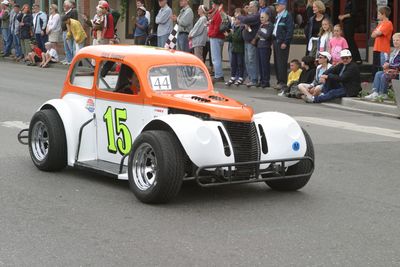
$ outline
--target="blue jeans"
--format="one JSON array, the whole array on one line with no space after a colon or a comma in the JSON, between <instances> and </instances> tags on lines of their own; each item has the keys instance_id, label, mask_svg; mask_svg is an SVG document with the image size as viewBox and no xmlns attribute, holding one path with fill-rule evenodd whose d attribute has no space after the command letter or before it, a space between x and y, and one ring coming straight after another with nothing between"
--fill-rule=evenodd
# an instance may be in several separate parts
<instances>
[{"instance_id":1,"label":"blue jeans","mask_svg":"<svg viewBox=\"0 0 400 267\"><path fill-rule=\"evenodd\" d=\"M45 44L47 41L47 35L42 36L41 34L37 34L36 32L35 37L35 39L37 43L39 48L44 52L46 52Z\"/></svg>"},{"instance_id":2,"label":"blue jeans","mask_svg":"<svg viewBox=\"0 0 400 267\"><path fill-rule=\"evenodd\" d=\"M256 46L252 45L251 43L245 42L245 64L248 75L251 82L256 83L258 82L258 67L257 54L257 50Z\"/></svg>"},{"instance_id":3,"label":"blue jeans","mask_svg":"<svg viewBox=\"0 0 400 267\"><path fill-rule=\"evenodd\" d=\"M1 31L3 39L3 53L7 55L10 54L12 42L12 39L10 39L11 33L9 28L1 28Z\"/></svg>"},{"instance_id":4,"label":"blue jeans","mask_svg":"<svg viewBox=\"0 0 400 267\"><path fill-rule=\"evenodd\" d=\"M157 46L160 47L164 48L165 45L168 38L170 34L168 34L161 36L157 36Z\"/></svg>"},{"instance_id":5,"label":"blue jeans","mask_svg":"<svg viewBox=\"0 0 400 267\"><path fill-rule=\"evenodd\" d=\"M260 81L261 85L269 85L270 83L270 60L272 51L270 47L267 47L263 48L258 48L258 52L259 56L258 57L259 61L259 65Z\"/></svg>"},{"instance_id":6,"label":"blue jeans","mask_svg":"<svg viewBox=\"0 0 400 267\"><path fill-rule=\"evenodd\" d=\"M243 53L238 53L232 52L231 55L231 59L230 63L231 69L231 77L236 79L241 78L243 79L244 69L244 57Z\"/></svg>"},{"instance_id":7,"label":"blue jeans","mask_svg":"<svg viewBox=\"0 0 400 267\"><path fill-rule=\"evenodd\" d=\"M220 78L224 76L222 68L222 53L224 42L224 40L219 38L210 38L210 46L212 61L214 68L215 78Z\"/></svg>"},{"instance_id":8,"label":"blue jeans","mask_svg":"<svg viewBox=\"0 0 400 267\"><path fill-rule=\"evenodd\" d=\"M314 99L314 103L319 103L328 101L336 98L340 98L346 96L346 90L342 86L336 87L333 86L328 82L324 84L322 91L323 94L320 95L315 97Z\"/></svg>"},{"instance_id":9,"label":"blue jeans","mask_svg":"<svg viewBox=\"0 0 400 267\"><path fill-rule=\"evenodd\" d=\"M386 94L388 90L388 82L383 71L378 71L375 75L373 82L373 91L378 93L379 94Z\"/></svg>"},{"instance_id":10,"label":"blue jeans","mask_svg":"<svg viewBox=\"0 0 400 267\"><path fill-rule=\"evenodd\" d=\"M18 58L22 56L21 42L19 37L15 34L12 34L13 42L15 49L15 56Z\"/></svg>"},{"instance_id":11,"label":"blue jeans","mask_svg":"<svg viewBox=\"0 0 400 267\"><path fill-rule=\"evenodd\" d=\"M181 32L183 33L178 33L177 39L178 49L178 50L186 52L190 52L189 46L188 33L187 33Z\"/></svg>"},{"instance_id":12,"label":"blue jeans","mask_svg":"<svg viewBox=\"0 0 400 267\"><path fill-rule=\"evenodd\" d=\"M72 59L73 59L74 49L74 41L71 39L66 39L67 32L64 31L62 37L63 37L63 41L66 58L65 58L67 62L71 63Z\"/></svg>"}]
</instances>

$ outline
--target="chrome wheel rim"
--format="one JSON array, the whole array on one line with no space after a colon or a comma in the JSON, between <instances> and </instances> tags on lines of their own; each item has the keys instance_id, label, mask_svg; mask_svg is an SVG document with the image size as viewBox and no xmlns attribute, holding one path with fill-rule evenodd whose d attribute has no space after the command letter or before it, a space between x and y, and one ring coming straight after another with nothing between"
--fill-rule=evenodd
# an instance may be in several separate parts
<instances>
[{"instance_id":1,"label":"chrome wheel rim","mask_svg":"<svg viewBox=\"0 0 400 267\"><path fill-rule=\"evenodd\" d=\"M133 178L134 182L138 189L144 191L156 184L157 172L157 161L155 153L151 145L147 143L142 143L134 153L132 168Z\"/></svg>"},{"instance_id":2,"label":"chrome wheel rim","mask_svg":"<svg viewBox=\"0 0 400 267\"><path fill-rule=\"evenodd\" d=\"M49 144L49 134L47 126L42 122L38 120L33 127L32 132L31 145L33 154L37 160L41 161L46 158L48 154Z\"/></svg>"}]
</instances>

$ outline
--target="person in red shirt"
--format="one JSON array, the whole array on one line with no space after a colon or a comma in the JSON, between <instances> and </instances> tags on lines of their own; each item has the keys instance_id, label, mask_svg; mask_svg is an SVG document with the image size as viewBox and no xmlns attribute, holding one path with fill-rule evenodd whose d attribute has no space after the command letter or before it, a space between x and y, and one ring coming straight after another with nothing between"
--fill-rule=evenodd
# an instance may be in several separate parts
<instances>
[{"instance_id":1,"label":"person in red shirt","mask_svg":"<svg viewBox=\"0 0 400 267\"><path fill-rule=\"evenodd\" d=\"M221 0L212 0L212 8L209 13L209 18L210 18L208 26L208 36L210 39L210 46L212 62L214 67L214 77L213 82L224 82L224 77L222 67L222 52L225 38L224 33L220 31L220 26L222 22L222 17L221 13L223 13L223 8Z\"/></svg>"},{"instance_id":2,"label":"person in red shirt","mask_svg":"<svg viewBox=\"0 0 400 267\"><path fill-rule=\"evenodd\" d=\"M42 51L38 46L37 42L36 41L32 41L30 44L32 50L33 51L28 54L26 59L27 61L27 65L30 66L34 66L38 65L35 63L43 61L42 60Z\"/></svg>"},{"instance_id":3,"label":"person in red shirt","mask_svg":"<svg viewBox=\"0 0 400 267\"><path fill-rule=\"evenodd\" d=\"M390 51L390 42L393 30L393 24L388 18L392 10L388 6L383 7L379 7L377 16L379 23L372 33L370 37L375 38L373 52L373 64L375 67L375 72L377 72L383 65L388 58Z\"/></svg>"}]
</instances>

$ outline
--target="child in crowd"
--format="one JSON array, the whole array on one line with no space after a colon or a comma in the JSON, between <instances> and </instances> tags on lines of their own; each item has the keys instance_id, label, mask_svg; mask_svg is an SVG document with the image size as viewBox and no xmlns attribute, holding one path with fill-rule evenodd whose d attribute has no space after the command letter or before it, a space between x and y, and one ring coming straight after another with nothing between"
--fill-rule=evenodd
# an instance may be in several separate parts
<instances>
[{"instance_id":1,"label":"child in crowd","mask_svg":"<svg viewBox=\"0 0 400 267\"><path fill-rule=\"evenodd\" d=\"M274 28L273 24L269 22L269 15L266 13L261 13L260 18L261 24L256 36L258 53L259 64L260 82L260 86L263 88L270 87L270 60L271 54L272 36L273 28Z\"/></svg>"},{"instance_id":2,"label":"child in crowd","mask_svg":"<svg viewBox=\"0 0 400 267\"><path fill-rule=\"evenodd\" d=\"M203 51L204 47L206 44L208 35L206 34L208 33L207 28L207 20L208 8L203 5L199 5L198 12L199 18L193 28L189 33L188 37L192 47L194 51L194 56L195 54L198 58L203 59Z\"/></svg>"},{"instance_id":3,"label":"child in crowd","mask_svg":"<svg viewBox=\"0 0 400 267\"><path fill-rule=\"evenodd\" d=\"M300 60L294 59L290 62L290 72L289 72L287 81L287 85L282 88L280 93L277 95L282 96L286 95L285 94L289 89L292 84L297 83L299 79L302 72Z\"/></svg>"},{"instance_id":4,"label":"child in crowd","mask_svg":"<svg viewBox=\"0 0 400 267\"><path fill-rule=\"evenodd\" d=\"M96 14L92 22L94 34L93 43L93 45L97 45L102 43L102 38L103 34L102 33L104 24L104 20L103 9L99 6L97 6L96 9Z\"/></svg>"},{"instance_id":5,"label":"child in crowd","mask_svg":"<svg viewBox=\"0 0 400 267\"><path fill-rule=\"evenodd\" d=\"M54 48L51 42L47 42L45 43L46 53L42 52L42 61L39 67L46 68L49 66L49 63L55 63L59 61L58 53L57 52Z\"/></svg>"},{"instance_id":6,"label":"child in crowd","mask_svg":"<svg viewBox=\"0 0 400 267\"><path fill-rule=\"evenodd\" d=\"M332 56L332 65L336 65L341 62L340 53L343 50L348 48L348 44L346 40L342 36L342 31L341 26L338 24L334 26L333 32L333 36L329 42L329 50Z\"/></svg>"},{"instance_id":7,"label":"child in crowd","mask_svg":"<svg viewBox=\"0 0 400 267\"><path fill-rule=\"evenodd\" d=\"M297 97L300 98L300 94L298 85L301 84L307 84L312 83L315 77L315 58L311 56L304 56L301 61L301 71L300 75L297 80L291 82L291 85L286 88L286 90L283 94L279 94L279 96Z\"/></svg>"},{"instance_id":8,"label":"child in crowd","mask_svg":"<svg viewBox=\"0 0 400 267\"><path fill-rule=\"evenodd\" d=\"M373 31L371 35L372 38L375 38L373 52L373 64L375 68L374 72L380 70L384 63L388 60L390 52L390 42L393 30L393 25L389 18L391 11L389 7L385 6L379 8L378 11L377 16L379 23Z\"/></svg>"},{"instance_id":9,"label":"child in crowd","mask_svg":"<svg viewBox=\"0 0 400 267\"><path fill-rule=\"evenodd\" d=\"M327 51L325 52L330 52L330 50L329 43L332 37L333 26L329 18L324 18L326 19L323 19L319 34L318 45L318 51L320 52Z\"/></svg>"},{"instance_id":10,"label":"child in crowd","mask_svg":"<svg viewBox=\"0 0 400 267\"><path fill-rule=\"evenodd\" d=\"M36 63L42 61L42 51L38 46L37 42L35 41L31 41L30 46L32 51L29 53L28 54L26 58L27 64L29 66L36 66Z\"/></svg>"},{"instance_id":11,"label":"child in crowd","mask_svg":"<svg viewBox=\"0 0 400 267\"><path fill-rule=\"evenodd\" d=\"M241 23L237 16L235 16L235 21L232 29L228 32L224 33L228 41L232 43L231 60L230 65L231 63L231 77L225 84L228 86L235 84L237 87L243 83L244 67L244 41L242 35L242 30Z\"/></svg>"}]
</instances>

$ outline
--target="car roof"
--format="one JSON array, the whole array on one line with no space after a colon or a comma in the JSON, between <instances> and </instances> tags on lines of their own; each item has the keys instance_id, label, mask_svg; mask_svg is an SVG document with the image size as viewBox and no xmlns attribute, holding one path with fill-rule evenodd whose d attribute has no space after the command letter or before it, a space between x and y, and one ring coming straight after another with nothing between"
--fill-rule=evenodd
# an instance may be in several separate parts
<instances>
[{"instance_id":1,"label":"car roof","mask_svg":"<svg viewBox=\"0 0 400 267\"><path fill-rule=\"evenodd\" d=\"M94 57L107 59L118 59L134 65L140 63L144 68L147 64L148 67L156 65L169 64L191 64L198 65L202 61L192 54L184 52L168 49L148 46L126 45L97 45L95 46L90 46L82 48L79 52L79 54L83 54Z\"/></svg>"}]
</instances>

